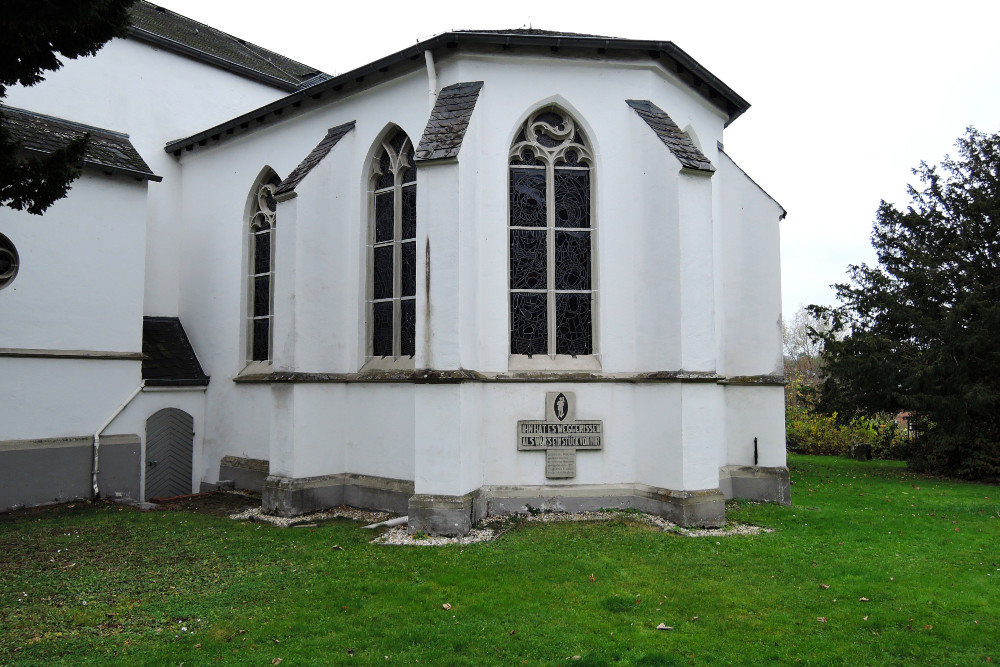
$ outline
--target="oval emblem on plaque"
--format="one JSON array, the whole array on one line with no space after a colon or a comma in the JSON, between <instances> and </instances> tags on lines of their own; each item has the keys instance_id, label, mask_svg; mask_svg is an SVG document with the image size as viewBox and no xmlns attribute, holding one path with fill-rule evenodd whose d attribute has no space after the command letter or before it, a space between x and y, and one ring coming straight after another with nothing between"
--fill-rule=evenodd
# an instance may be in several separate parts
<instances>
[{"instance_id":1,"label":"oval emblem on plaque","mask_svg":"<svg viewBox=\"0 0 1000 667\"><path fill-rule=\"evenodd\" d=\"M559 421L563 421L567 415L568 411L568 401L563 393L559 393L554 400L553 409L555 416Z\"/></svg>"}]
</instances>

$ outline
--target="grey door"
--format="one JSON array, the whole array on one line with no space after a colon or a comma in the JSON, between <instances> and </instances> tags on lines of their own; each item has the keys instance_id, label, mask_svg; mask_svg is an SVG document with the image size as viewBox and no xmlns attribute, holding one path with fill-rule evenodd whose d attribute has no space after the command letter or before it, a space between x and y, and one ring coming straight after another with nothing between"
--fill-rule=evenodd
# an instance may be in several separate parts
<instances>
[{"instance_id":1,"label":"grey door","mask_svg":"<svg viewBox=\"0 0 1000 667\"><path fill-rule=\"evenodd\" d=\"M182 410L175 408L167 408L157 412L148 418L146 424L146 444L145 499L160 497L169 497L191 493L192 486L193 432L193 417Z\"/></svg>"}]
</instances>

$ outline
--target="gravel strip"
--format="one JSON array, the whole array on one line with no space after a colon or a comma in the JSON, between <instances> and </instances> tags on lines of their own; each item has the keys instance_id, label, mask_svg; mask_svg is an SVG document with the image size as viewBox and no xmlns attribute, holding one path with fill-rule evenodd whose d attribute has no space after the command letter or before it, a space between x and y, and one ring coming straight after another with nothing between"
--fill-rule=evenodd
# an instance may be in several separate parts
<instances>
[{"instance_id":1,"label":"gravel strip","mask_svg":"<svg viewBox=\"0 0 1000 667\"><path fill-rule=\"evenodd\" d=\"M235 520L248 520L266 523L282 528L294 526L298 524L311 523L321 520L337 518L345 518L369 524L384 521L394 517L392 513L386 512L362 510L342 505L318 512L292 517L280 517L264 514L261 508L251 508L239 513L230 515L229 518Z\"/></svg>"},{"instance_id":2,"label":"gravel strip","mask_svg":"<svg viewBox=\"0 0 1000 667\"><path fill-rule=\"evenodd\" d=\"M454 538L417 535L409 535L405 526L393 527L371 541L374 544L401 546L439 546L453 544L463 545L494 540L508 531L518 521L548 523L570 521L607 521L625 518L635 520L663 531L686 537L720 537L738 535L755 535L764 532L773 532L773 529L743 524L728 524L722 528L690 529L681 527L659 516L634 512L614 512L599 511L595 512L566 513L562 512L545 512L533 515L503 516L489 517L478 524L467 536Z\"/></svg>"}]
</instances>

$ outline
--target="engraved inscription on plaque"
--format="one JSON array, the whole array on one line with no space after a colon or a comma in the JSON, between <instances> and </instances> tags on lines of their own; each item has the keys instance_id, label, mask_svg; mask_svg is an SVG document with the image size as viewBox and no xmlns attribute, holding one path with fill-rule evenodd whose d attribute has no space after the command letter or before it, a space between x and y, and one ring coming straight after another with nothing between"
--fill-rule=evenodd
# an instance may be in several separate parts
<instances>
[{"instance_id":1,"label":"engraved inscription on plaque","mask_svg":"<svg viewBox=\"0 0 1000 667\"><path fill-rule=\"evenodd\" d=\"M545 420L520 420L517 424L517 445L519 451L535 451L544 450L546 454L546 477L552 479L563 479L576 477L575 451L579 449L590 450L599 450L603 448L603 422L599 420L576 420L576 402L574 392L547 392L545 402Z\"/></svg>"},{"instance_id":2,"label":"engraved inscription on plaque","mask_svg":"<svg viewBox=\"0 0 1000 667\"><path fill-rule=\"evenodd\" d=\"M576 476L576 456L575 451L566 449L546 449L546 461L545 468L546 478L553 479L557 479L572 478Z\"/></svg>"}]
</instances>

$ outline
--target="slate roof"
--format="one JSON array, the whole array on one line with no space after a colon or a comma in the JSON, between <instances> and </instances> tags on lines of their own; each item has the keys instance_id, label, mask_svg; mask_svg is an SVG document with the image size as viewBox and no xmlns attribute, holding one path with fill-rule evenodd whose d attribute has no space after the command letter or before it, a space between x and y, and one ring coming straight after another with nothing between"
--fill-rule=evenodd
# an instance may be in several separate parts
<instances>
[{"instance_id":1,"label":"slate roof","mask_svg":"<svg viewBox=\"0 0 1000 667\"><path fill-rule=\"evenodd\" d=\"M145 357L142 363L142 377L147 386L203 386L209 384L209 378L203 371L178 317L143 317L143 326L142 350Z\"/></svg>"},{"instance_id":2,"label":"slate roof","mask_svg":"<svg viewBox=\"0 0 1000 667\"><path fill-rule=\"evenodd\" d=\"M426 126L415 152L415 160L422 161L457 157L460 149L480 92L483 86L483 81L458 83L442 88L437 97Z\"/></svg>"},{"instance_id":3,"label":"slate roof","mask_svg":"<svg viewBox=\"0 0 1000 667\"><path fill-rule=\"evenodd\" d=\"M353 94L401 75L424 69L424 51L430 51L439 59L464 50L486 55L541 54L547 57L618 58L646 59L659 64L726 116L726 126L751 107L749 103L672 42L625 39L521 29L505 31L457 31L440 34L381 59L316 84L198 133L168 143L163 150L176 156L201 146L210 146L225 140L292 117L296 114Z\"/></svg>"},{"instance_id":4,"label":"slate roof","mask_svg":"<svg viewBox=\"0 0 1000 667\"><path fill-rule=\"evenodd\" d=\"M332 149L347 133L355 127L355 120L329 129L325 137L280 184L274 194L280 194L294 190L295 188L305 177Z\"/></svg>"},{"instance_id":5,"label":"slate roof","mask_svg":"<svg viewBox=\"0 0 1000 667\"><path fill-rule=\"evenodd\" d=\"M48 154L65 147L69 142L89 132L91 136L81 164L112 173L127 174L143 180L161 181L162 177L155 175L131 143L127 134L86 125L9 106L0 106L3 125L21 145L23 149Z\"/></svg>"},{"instance_id":6,"label":"slate roof","mask_svg":"<svg viewBox=\"0 0 1000 667\"><path fill-rule=\"evenodd\" d=\"M129 29L129 36L249 77L288 91L295 90L307 81L325 73L315 68L296 61L146 1L141 0L131 8L132 23Z\"/></svg>"},{"instance_id":7,"label":"slate roof","mask_svg":"<svg viewBox=\"0 0 1000 667\"><path fill-rule=\"evenodd\" d=\"M648 100L626 100L627 104L639 115L685 167L691 169L708 172L714 172L715 168L708 159L693 142L687 133L683 132L670 117L667 113Z\"/></svg>"}]
</instances>

